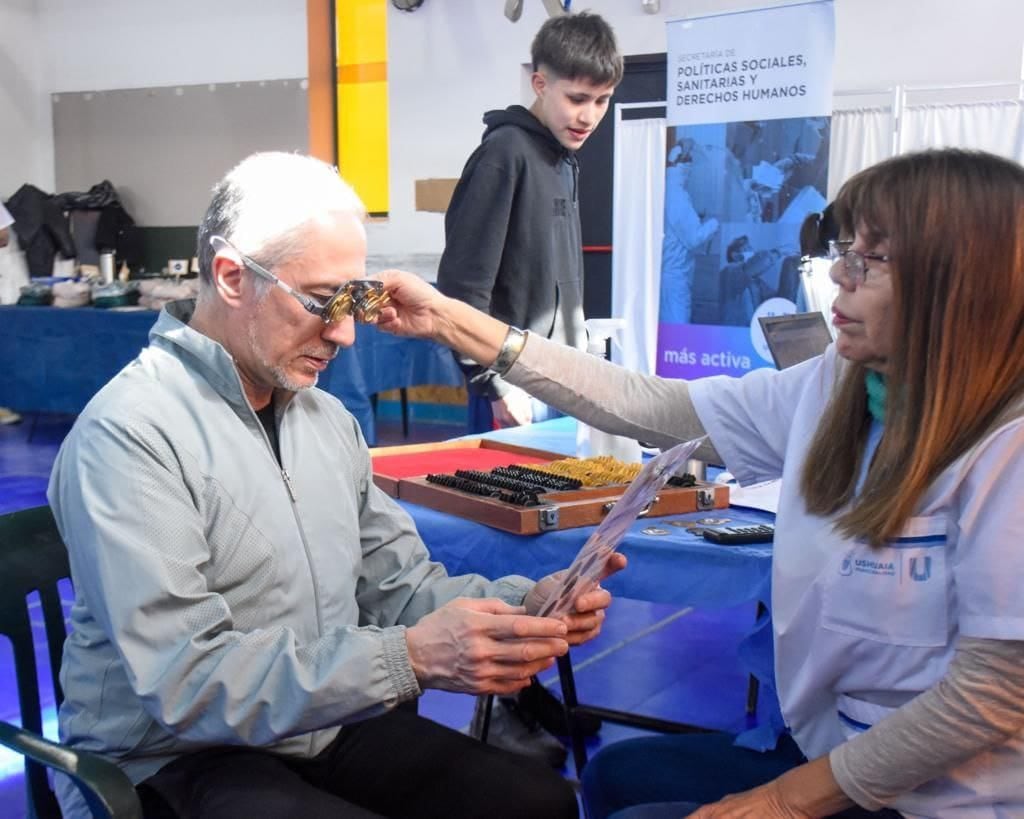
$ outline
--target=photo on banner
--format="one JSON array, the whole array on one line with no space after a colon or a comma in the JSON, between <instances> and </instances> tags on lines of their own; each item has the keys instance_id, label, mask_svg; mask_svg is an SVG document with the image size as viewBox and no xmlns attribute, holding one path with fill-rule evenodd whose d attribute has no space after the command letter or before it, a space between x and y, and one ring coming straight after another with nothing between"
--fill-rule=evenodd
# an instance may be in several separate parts
<instances>
[{"instance_id":1,"label":"photo on banner","mask_svg":"<svg viewBox=\"0 0 1024 819\"><path fill-rule=\"evenodd\" d=\"M831 128L834 19L831 0L668 22L668 86L664 229L656 372L666 377L693 378L716 374L739 375L773 363L758 318L807 310L800 284L799 227L806 216L825 208Z\"/></svg>"}]
</instances>

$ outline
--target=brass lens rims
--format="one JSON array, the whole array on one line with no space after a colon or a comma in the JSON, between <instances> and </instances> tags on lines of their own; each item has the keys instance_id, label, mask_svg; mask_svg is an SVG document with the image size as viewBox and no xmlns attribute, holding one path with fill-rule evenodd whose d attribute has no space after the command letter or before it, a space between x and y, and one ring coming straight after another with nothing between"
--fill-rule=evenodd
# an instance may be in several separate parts
<instances>
[{"instance_id":1,"label":"brass lens rims","mask_svg":"<svg viewBox=\"0 0 1024 819\"><path fill-rule=\"evenodd\" d=\"M325 307L323 317L326 322L336 322L351 314L355 320L362 323L372 323L376 321L383 307L390 303L390 296L384 289L383 282L372 280L353 280L345 283Z\"/></svg>"}]
</instances>

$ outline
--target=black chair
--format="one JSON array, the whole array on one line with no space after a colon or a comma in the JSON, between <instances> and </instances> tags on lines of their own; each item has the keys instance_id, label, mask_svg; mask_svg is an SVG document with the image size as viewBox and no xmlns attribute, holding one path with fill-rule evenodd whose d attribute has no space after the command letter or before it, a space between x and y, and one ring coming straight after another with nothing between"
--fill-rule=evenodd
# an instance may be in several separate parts
<instances>
[{"instance_id":1,"label":"black chair","mask_svg":"<svg viewBox=\"0 0 1024 819\"><path fill-rule=\"evenodd\" d=\"M660 733L708 733L714 730L706 727L593 705L583 704L578 699L571 657L569 652L556 660L562 694L562 706L565 712L568 729L569 747L572 753L577 776L581 775L587 760L585 733L581 724L581 719L596 717L600 720ZM752 673L748 679L746 713L750 717L756 713L759 693L759 681ZM486 744L489 733L491 712L495 695L487 695L479 739ZM767 610L762 603L758 603L757 618L761 617Z\"/></svg>"},{"instance_id":2,"label":"black chair","mask_svg":"<svg viewBox=\"0 0 1024 819\"><path fill-rule=\"evenodd\" d=\"M115 764L96 754L73 750L42 738L42 712L34 650L29 594L37 591L41 603L54 695L58 706L64 697L58 677L66 629L57 583L70 575L67 554L49 507L44 506L0 516L0 633L9 638L12 644L22 728L0 721L0 743L25 756L25 776L29 816L35 819L60 819L61 813L48 781L46 769L50 768L68 775L83 794L94 816L109 819L141 819L142 811L135 789L128 778Z\"/></svg>"}]
</instances>

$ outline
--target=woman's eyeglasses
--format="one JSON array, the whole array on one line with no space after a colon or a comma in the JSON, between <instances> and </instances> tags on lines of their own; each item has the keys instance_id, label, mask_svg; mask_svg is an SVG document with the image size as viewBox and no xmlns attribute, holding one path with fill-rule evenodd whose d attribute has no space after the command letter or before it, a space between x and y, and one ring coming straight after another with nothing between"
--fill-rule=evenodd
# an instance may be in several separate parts
<instances>
[{"instance_id":1,"label":"woman's eyeglasses","mask_svg":"<svg viewBox=\"0 0 1024 819\"><path fill-rule=\"evenodd\" d=\"M867 263L871 261L884 263L890 261L890 256L873 253L862 253L851 249L854 240L829 240L828 245L828 257L833 263L842 259L845 278L851 287L858 287L864 283L869 269Z\"/></svg>"},{"instance_id":2,"label":"woman's eyeglasses","mask_svg":"<svg viewBox=\"0 0 1024 819\"><path fill-rule=\"evenodd\" d=\"M215 251L230 249L237 254L247 269L270 282L300 302L306 311L319 318L326 324L340 321L350 314L359 322L368 323L377 320L381 309L390 302L390 297L380 281L357 279L346 282L330 297L322 302L297 291L268 270L241 252L225 239L219 235L211 237L210 242Z\"/></svg>"}]
</instances>

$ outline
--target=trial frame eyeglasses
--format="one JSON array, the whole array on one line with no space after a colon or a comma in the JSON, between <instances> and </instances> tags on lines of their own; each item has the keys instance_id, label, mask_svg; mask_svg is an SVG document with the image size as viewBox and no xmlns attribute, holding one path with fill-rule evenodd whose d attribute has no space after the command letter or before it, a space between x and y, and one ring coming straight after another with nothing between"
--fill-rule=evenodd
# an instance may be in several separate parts
<instances>
[{"instance_id":1,"label":"trial frame eyeglasses","mask_svg":"<svg viewBox=\"0 0 1024 819\"><path fill-rule=\"evenodd\" d=\"M869 269L867 263L871 261L884 263L890 261L889 255L868 252L864 253L850 249L854 240L828 240L828 258L834 262L842 260L845 279L852 287L858 287L864 283Z\"/></svg>"},{"instance_id":2,"label":"trial frame eyeglasses","mask_svg":"<svg viewBox=\"0 0 1024 819\"><path fill-rule=\"evenodd\" d=\"M215 235L210 238L210 243L216 253L226 249L232 250L249 270L268 281L297 300L307 312L319 318L326 324L337 322L349 315L362 322L372 322L378 317L381 308L390 301L389 294L384 291L382 282L359 279L350 280L339 287L335 293L322 303L296 290L250 257L242 253L222 236Z\"/></svg>"}]
</instances>

